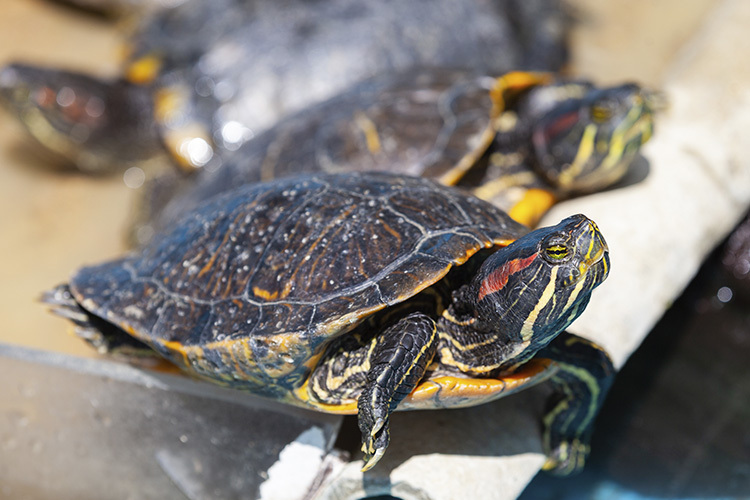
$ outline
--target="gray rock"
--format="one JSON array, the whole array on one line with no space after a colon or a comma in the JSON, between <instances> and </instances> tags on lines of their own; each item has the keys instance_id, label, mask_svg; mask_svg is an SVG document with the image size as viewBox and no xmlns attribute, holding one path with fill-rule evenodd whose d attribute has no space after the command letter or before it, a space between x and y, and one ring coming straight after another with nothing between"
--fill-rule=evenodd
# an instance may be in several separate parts
<instances>
[{"instance_id":1,"label":"gray rock","mask_svg":"<svg viewBox=\"0 0 750 500\"><path fill-rule=\"evenodd\" d=\"M19 498L176 499L184 500L256 498L260 492L269 492L265 500L299 499L332 469L326 459L340 424L340 417L301 410L174 375L146 371L111 361L91 360L0 344L0 363L3 367L3 382L0 387L0 498ZM294 481L287 479L281 496L273 476L274 467L282 470L293 462L295 469Z\"/></svg>"}]
</instances>

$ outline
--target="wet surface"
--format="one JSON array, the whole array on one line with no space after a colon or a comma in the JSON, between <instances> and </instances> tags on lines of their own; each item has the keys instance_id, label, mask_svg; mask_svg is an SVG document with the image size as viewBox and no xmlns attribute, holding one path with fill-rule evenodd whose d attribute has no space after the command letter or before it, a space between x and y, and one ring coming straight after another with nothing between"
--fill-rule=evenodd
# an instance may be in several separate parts
<instances>
[{"instance_id":1,"label":"wet surface","mask_svg":"<svg viewBox=\"0 0 750 500\"><path fill-rule=\"evenodd\" d=\"M66 171L63 165L39 153L39 147L28 138L7 113L0 113L0 226L4 235L0 240L0 315L4 319L0 340L17 344L93 357L92 351L75 338L66 334L67 328L64 323L48 314L37 300L42 291L68 278L71 271L85 262L93 262L119 254L123 249L122 227L128 215L130 191L118 177L103 178L89 177ZM97 74L113 74L117 67L118 37L111 22L39 0L8 0L3 3L3 14L0 18L0 63L21 60L62 65L91 71Z\"/></svg>"}]
</instances>

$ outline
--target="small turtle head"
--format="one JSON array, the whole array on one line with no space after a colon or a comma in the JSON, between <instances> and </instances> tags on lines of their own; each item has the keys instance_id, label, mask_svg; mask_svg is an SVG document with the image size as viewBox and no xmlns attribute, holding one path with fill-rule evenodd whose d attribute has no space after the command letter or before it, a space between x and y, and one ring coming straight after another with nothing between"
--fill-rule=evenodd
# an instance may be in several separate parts
<instances>
[{"instance_id":1,"label":"small turtle head","mask_svg":"<svg viewBox=\"0 0 750 500\"><path fill-rule=\"evenodd\" d=\"M520 238L510 245L497 251L484 262L474 282L477 304L478 319L490 329L503 332L523 347L523 352L530 356L562 331L584 311L593 290L606 279L609 271L609 260L607 244L594 222L582 215L575 215L564 220L555 226L537 229Z\"/></svg>"},{"instance_id":2,"label":"small turtle head","mask_svg":"<svg viewBox=\"0 0 750 500\"><path fill-rule=\"evenodd\" d=\"M144 98L145 90L123 82L112 82L104 81L82 74L21 64L12 64L0 69L0 101L12 112L31 135L47 149L71 162L84 171L99 172L121 163L140 159L140 153L156 141L156 135L149 125L151 110L150 98Z\"/></svg>"},{"instance_id":3,"label":"small turtle head","mask_svg":"<svg viewBox=\"0 0 750 500\"><path fill-rule=\"evenodd\" d=\"M635 84L627 84L606 88L596 88L584 83L561 83L541 91L546 92L575 89L580 96L559 100L549 105L549 109L533 124L532 141L537 166L546 179L554 185L564 194L591 192L611 186L623 177L640 148L651 137L653 129L653 116L657 94L647 91Z\"/></svg>"}]
</instances>

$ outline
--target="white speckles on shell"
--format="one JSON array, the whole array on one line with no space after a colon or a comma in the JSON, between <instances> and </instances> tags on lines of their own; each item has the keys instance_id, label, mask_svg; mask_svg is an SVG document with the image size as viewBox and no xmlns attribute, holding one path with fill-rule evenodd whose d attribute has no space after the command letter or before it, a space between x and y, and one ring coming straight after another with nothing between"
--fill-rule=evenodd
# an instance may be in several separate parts
<instances>
[{"instance_id":1,"label":"white speckles on shell","mask_svg":"<svg viewBox=\"0 0 750 500\"><path fill-rule=\"evenodd\" d=\"M123 313L127 316L139 320L143 319L144 315L143 311L140 307L131 304L127 306L123 309ZM182 312L181 310L177 312Z\"/></svg>"}]
</instances>

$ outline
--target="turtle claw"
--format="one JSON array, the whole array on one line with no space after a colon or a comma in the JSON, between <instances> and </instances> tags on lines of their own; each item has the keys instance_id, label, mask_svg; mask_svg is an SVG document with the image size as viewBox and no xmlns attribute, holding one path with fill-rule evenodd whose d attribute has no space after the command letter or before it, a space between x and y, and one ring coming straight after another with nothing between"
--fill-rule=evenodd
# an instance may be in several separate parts
<instances>
[{"instance_id":1,"label":"turtle claw","mask_svg":"<svg viewBox=\"0 0 750 500\"><path fill-rule=\"evenodd\" d=\"M554 475L561 476L567 476L577 474L582 470L591 447L577 439L570 441L563 441L555 449L548 452L548 458L542 468L544 470Z\"/></svg>"},{"instance_id":2,"label":"turtle claw","mask_svg":"<svg viewBox=\"0 0 750 500\"><path fill-rule=\"evenodd\" d=\"M362 448L365 463L361 471L364 472L375 466L383 456L390 440L389 432L386 419L379 416L375 421L372 427L363 440Z\"/></svg>"},{"instance_id":3,"label":"turtle claw","mask_svg":"<svg viewBox=\"0 0 750 500\"><path fill-rule=\"evenodd\" d=\"M371 455L366 454L364 460L364 464L362 468L361 467L361 472L365 472L369 470L376 465L385 453L385 448L380 448L375 450L375 454Z\"/></svg>"}]
</instances>

